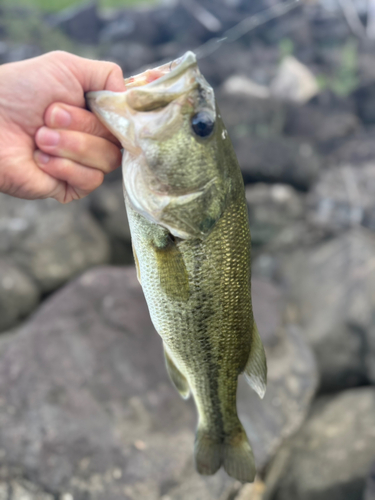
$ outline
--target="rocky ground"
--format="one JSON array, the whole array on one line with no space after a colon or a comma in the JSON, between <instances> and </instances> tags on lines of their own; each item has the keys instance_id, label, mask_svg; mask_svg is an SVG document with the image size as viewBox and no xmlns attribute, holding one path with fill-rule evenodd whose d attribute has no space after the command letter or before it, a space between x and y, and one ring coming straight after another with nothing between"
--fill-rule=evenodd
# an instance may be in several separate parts
<instances>
[{"instance_id":1,"label":"rocky ground","mask_svg":"<svg viewBox=\"0 0 375 500\"><path fill-rule=\"evenodd\" d=\"M51 200L23 201L0 195L0 417L0 500L113 500L122 499L179 500L371 500L375 499L375 209L375 43L371 38L371 17L364 1L352 0L357 28L353 34L353 18L345 17L340 2L312 0L217 50L200 61L201 70L215 89L221 112L235 146L244 177L253 242L254 310L269 362L269 387L264 401L258 400L241 379L239 387L239 412L254 449L259 473L256 484L243 486L221 473L209 479L195 474L192 460L195 420L193 403L182 401L167 379L159 338L152 327L132 263L129 231L124 210L120 172L109 175L102 187L82 201L63 206ZM244 18L276 3L271 0L229 0L193 2L183 0L135 10L101 11L93 3L58 14L28 13L21 9L3 9L0 21L0 61L9 62L59 48L119 62L127 75L198 46L223 33Z\"/></svg>"}]
</instances>

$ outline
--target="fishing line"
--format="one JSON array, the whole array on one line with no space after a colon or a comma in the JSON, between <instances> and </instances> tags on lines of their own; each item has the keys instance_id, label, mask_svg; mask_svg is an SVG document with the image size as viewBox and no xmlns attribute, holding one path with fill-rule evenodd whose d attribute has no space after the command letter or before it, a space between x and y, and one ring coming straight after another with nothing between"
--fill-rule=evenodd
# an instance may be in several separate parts
<instances>
[{"instance_id":1,"label":"fishing line","mask_svg":"<svg viewBox=\"0 0 375 500\"><path fill-rule=\"evenodd\" d=\"M283 15L292 10L301 4L301 0L292 0L277 4L256 14L247 17L231 28L224 32L223 36L212 38L194 50L198 60L202 59L210 55L221 47L222 44L234 42L257 27Z\"/></svg>"}]
</instances>

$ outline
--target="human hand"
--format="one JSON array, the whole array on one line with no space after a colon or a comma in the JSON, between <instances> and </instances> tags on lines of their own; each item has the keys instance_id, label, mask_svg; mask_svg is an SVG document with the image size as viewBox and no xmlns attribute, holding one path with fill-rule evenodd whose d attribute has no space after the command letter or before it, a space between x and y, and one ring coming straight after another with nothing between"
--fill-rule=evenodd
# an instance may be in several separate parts
<instances>
[{"instance_id":1,"label":"human hand","mask_svg":"<svg viewBox=\"0 0 375 500\"><path fill-rule=\"evenodd\" d=\"M122 69L114 63L89 60L64 52L51 52L40 57L0 66L0 191L20 198L33 199L52 197L63 203L84 197L102 183L105 174L117 168L121 162L120 143L99 121L91 112L85 109L84 92L98 90L125 91Z\"/></svg>"}]
</instances>

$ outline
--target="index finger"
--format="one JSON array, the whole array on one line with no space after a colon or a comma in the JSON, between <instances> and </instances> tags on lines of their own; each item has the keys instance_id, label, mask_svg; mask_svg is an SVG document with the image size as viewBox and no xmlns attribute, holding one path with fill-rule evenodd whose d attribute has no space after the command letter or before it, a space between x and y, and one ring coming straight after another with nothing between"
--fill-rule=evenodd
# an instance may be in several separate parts
<instances>
[{"instance_id":1,"label":"index finger","mask_svg":"<svg viewBox=\"0 0 375 500\"><path fill-rule=\"evenodd\" d=\"M121 148L120 142L115 137L98 119L92 112L82 108L62 103L52 103L47 109L44 116L45 125L50 128L61 129L83 132L90 135L101 137L110 141Z\"/></svg>"}]
</instances>

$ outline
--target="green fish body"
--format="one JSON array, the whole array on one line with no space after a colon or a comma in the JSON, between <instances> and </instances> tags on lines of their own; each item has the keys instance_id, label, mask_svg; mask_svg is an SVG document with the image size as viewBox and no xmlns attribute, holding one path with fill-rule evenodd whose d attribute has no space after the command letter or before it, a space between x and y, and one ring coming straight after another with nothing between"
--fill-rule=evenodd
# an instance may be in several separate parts
<instances>
[{"instance_id":1,"label":"green fish body","mask_svg":"<svg viewBox=\"0 0 375 500\"><path fill-rule=\"evenodd\" d=\"M243 181L233 148L218 111L212 90L200 73L193 53L189 52L180 59L125 81L128 90L124 93L96 92L88 94L89 106L122 143L125 149L123 164L125 198L138 277L143 289L153 324L163 340L167 371L173 383L183 398L193 396L199 416L195 445L195 464L200 474L213 474L223 465L227 473L241 481L253 481L255 474L254 458L245 432L237 416L236 397L238 375L244 372L251 386L263 398L266 385L266 363L264 351L253 316L251 298L250 263L250 237Z\"/></svg>"}]
</instances>

